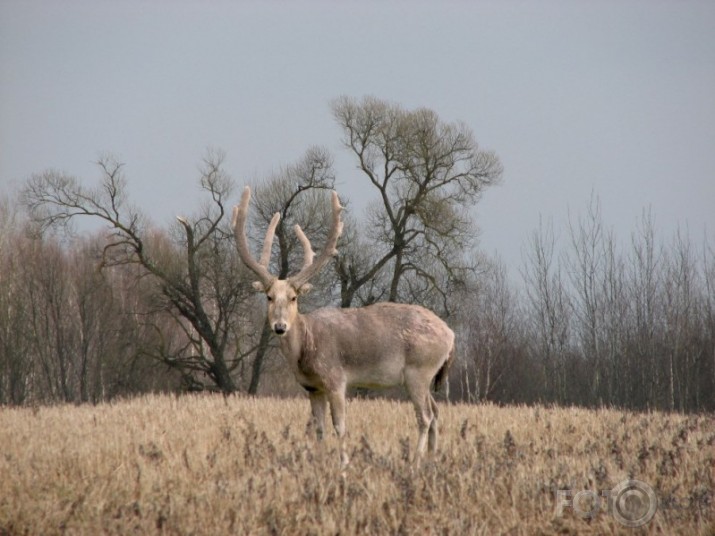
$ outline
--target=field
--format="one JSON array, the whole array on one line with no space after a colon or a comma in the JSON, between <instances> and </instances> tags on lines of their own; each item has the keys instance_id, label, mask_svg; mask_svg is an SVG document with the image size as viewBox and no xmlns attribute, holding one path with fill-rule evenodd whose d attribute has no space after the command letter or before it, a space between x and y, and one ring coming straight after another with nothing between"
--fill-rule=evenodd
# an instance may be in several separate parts
<instances>
[{"instance_id":1,"label":"field","mask_svg":"<svg viewBox=\"0 0 715 536\"><path fill-rule=\"evenodd\" d=\"M715 427L713 415L639 414L610 410L442 405L440 452L415 469L410 462L416 440L414 413L409 404L380 400L352 400L348 407L348 447L352 462L343 473L338 463L337 441L332 434L318 444L307 428L309 405L306 399L259 399L213 396L152 396L104 405L0 409L0 534L509 534L715 534ZM645 484L618 485L631 477ZM615 489L611 499L603 491Z\"/></svg>"}]
</instances>

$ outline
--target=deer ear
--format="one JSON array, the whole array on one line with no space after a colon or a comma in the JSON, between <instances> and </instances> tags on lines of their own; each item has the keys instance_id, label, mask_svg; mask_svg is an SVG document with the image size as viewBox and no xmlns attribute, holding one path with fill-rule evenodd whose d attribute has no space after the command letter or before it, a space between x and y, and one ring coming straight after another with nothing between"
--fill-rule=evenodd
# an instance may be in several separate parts
<instances>
[{"instance_id":1,"label":"deer ear","mask_svg":"<svg viewBox=\"0 0 715 536\"><path fill-rule=\"evenodd\" d=\"M308 283L304 283L298 290L297 288L297 292L299 295L303 295L308 293L312 290L313 286L312 284Z\"/></svg>"},{"instance_id":2,"label":"deer ear","mask_svg":"<svg viewBox=\"0 0 715 536\"><path fill-rule=\"evenodd\" d=\"M267 290L263 284L263 283L259 281L256 281L252 283L252 285L253 289L258 292L266 292Z\"/></svg>"}]
</instances>

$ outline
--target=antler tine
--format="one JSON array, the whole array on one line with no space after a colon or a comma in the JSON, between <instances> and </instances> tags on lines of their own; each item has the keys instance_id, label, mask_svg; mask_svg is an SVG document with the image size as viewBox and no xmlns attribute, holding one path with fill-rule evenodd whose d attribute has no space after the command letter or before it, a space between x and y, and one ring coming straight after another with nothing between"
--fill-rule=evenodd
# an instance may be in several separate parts
<instances>
[{"instance_id":1,"label":"antler tine","mask_svg":"<svg viewBox=\"0 0 715 536\"><path fill-rule=\"evenodd\" d=\"M343 223L339 217L343 208L340 204L338 194L334 190L332 193L332 210L333 212L331 228L325 246L316 260L314 260L314 254L310 242L298 225L294 229L304 250L304 263L299 273L289 278L292 284L299 289L317 274L330 259L333 256L337 254L336 244L343 230Z\"/></svg>"},{"instance_id":2,"label":"antler tine","mask_svg":"<svg viewBox=\"0 0 715 536\"><path fill-rule=\"evenodd\" d=\"M272 246L276 228L280 220L280 213L276 212L273 216L266 233L262 252L259 263L267 269L270 261Z\"/></svg>"},{"instance_id":3,"label":"antler tine","mask_svg":"<svg viewBox=\"0 0 715 536\"><path fill-rule=\"evenodd\" d=\"M268 288L276 278L267 269L268 261L274 233L279 218L278 214L274 215L268 230L260 262L257 262L252 256L249 249L246 236L245 229L249 203L251 194L249 186L246 186L242 195L240 204L234 207L232 222L232 226L238 249L239 255L248 268L257 275L264 288Z\"/></svg>"},{"instance_id":4,"label":"antler tine","mask_svg":"<svg viewBox=\"0 0 715 536\"><path fill-rule=\"evenodd\" d=\"M304 252L303 265L301 271L308 268L313 262L315 254L312 248L311 244L309 240L302 230L301 226L297 224L294 226L294 230L302 246Z\"/></svg>"}]
</instances>

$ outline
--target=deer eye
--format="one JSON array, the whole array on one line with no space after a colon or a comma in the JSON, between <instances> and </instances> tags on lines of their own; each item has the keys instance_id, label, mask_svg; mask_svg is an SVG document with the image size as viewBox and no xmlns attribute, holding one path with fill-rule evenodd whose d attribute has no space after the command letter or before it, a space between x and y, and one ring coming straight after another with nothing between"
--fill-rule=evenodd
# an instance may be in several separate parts
<instances>
[{"instance_id":1,"label":"deer eye","mask_svg":"<svg viewBox=\"0 0 715 536\"><path fill-rule=\"evenodd\" d=\"M270 295L266 295L267 299L268 302L269 300L269 302L273 300L273 299Z\"/></svg>"},{"instance_id":2,"label":"deer eye","mask_svg":"<svg viewBox=\"0 0 715 536\"><path fill-rule=\"evenodd\" d=\"M291 299L291 302L296 302L297 300L297 296L293 296Z\"/></svg>"}]
</instances>

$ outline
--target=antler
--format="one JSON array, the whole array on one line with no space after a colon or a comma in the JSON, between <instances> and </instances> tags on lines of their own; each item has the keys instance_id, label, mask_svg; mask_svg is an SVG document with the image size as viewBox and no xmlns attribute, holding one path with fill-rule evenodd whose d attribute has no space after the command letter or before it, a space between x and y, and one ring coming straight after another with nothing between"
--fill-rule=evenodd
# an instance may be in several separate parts
<instances>
[{"instance_id":1,"label":"antler","mask_svg":"<svg viewBox=\"0 0 715 536\"><path fill-rule=\"evenodd\" d=\"M337 252L336 246L343 229L343 223L340 218L340 214L343 208L340 203L337 193L333 190L332 195L332 207L333 213L331 229L328 235L326 243L318 258L314 261L314 254L310 242L298 224L294 229L304 250L304 262L300 272L288 279L295 288L299 289L303 286L318 273Z\"/></svg>"},{"instance_id":2,"label":"antler","mask_svg":"<svg viewBox=\"0 0 715 536\"><path fill-rule=\"evenodd\" d=\"M268 271L268 266L270 259L272 245L276 227L280 219L280 213L275 213L268 227L259 263L251 256L246 237L245 228L249 204L251 195L249 186L246 186L242 195L240 204L235 207L233 211L232 226L238 249L239 255L248 268L256 274L264 289L268 289L277 278Z\"/></svg>"}]
</instances>

